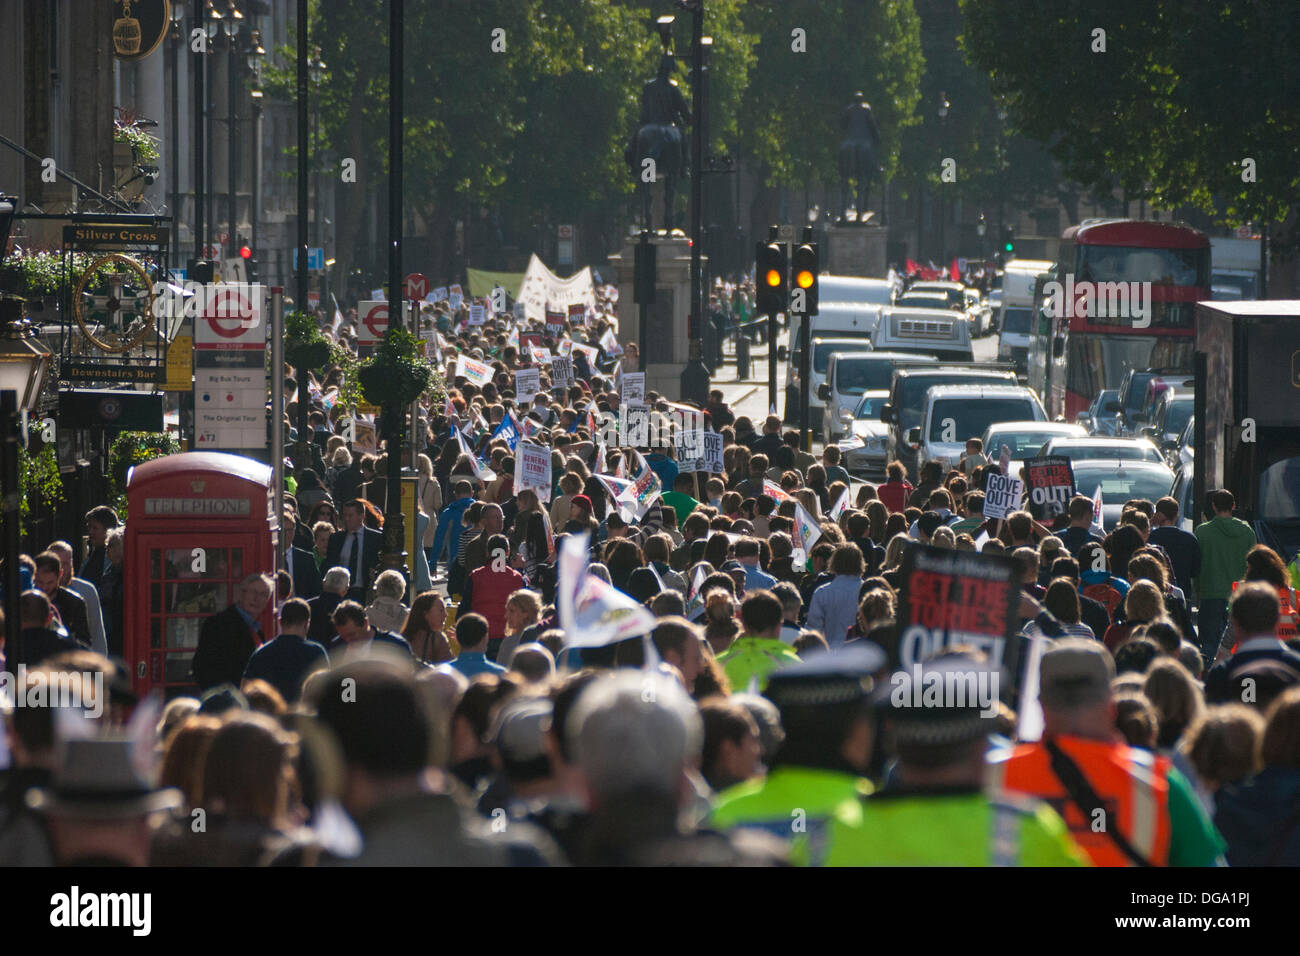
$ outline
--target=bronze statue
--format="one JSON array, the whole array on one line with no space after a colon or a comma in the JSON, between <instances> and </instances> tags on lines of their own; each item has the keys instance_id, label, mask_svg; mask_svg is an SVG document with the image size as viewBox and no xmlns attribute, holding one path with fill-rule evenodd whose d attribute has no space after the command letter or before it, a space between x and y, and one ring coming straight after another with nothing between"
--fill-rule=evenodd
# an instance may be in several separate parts
<instances>
[{"instance_id":1,"label":"bronze statue","mask_svg":"<svg viewBox=\"0 0 1300 956\"><path fill-rule=\"evenodd\" d=\"M644 227L653 230L651 182L646 182L644 161L648 159L653 161L654 180L664 181L664 230L672 230L672 209L677 180L687 173L687 142L682 128L688 123L689 109L685 98L671 77L674 61L672 53L664 53L656 77L644 86L641 101L640 125L625 151L625 159L637 181L642 194Z\"/></svg>"},{"instance_id":2,"label":"bronze statue","mask_svg":"<svg viewBox=\"0 0 1300 956\"><path fill-rule=\"evenodd\" d=\"M870 214L867 209L872 180L881 172L877 159L880 142L880 135L870 108L862 92L857 92L853 102L844 109L840 120L844 136L840 149L839 160L841 183L841 222L847 221L847 199L850 178L854 180L857 188L857 222L864 225Z\"/></svg>"}]
</instances>

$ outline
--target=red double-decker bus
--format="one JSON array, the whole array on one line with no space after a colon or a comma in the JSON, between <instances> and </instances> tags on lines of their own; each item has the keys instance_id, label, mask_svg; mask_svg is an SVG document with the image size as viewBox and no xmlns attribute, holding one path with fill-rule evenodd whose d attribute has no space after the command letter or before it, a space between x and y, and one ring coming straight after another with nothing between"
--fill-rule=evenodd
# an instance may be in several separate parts
<instances>
[{"instance_id":1,"label":"red double-decker bus","mask_svg":"<svg viewBox=\"0 0 1300 956\"><path fill-rule=\"evenodd\" d=\"M1049 416L1073 420L1102 388L1118 388L1127 370L1156 369L1190 371L1195 340L1194 302L1210 299L1210 244L1207 236L1186 224L1118 219L1089 219L1063 232L1057 262L1037 283L1038 321L1028 357L1030 385L1040 393Z\"/></svg>"}]
</instances>

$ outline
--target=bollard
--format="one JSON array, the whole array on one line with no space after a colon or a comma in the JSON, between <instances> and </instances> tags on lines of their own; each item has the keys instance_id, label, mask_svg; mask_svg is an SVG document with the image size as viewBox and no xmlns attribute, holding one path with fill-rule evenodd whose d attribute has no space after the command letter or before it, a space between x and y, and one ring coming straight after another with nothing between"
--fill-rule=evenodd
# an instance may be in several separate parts
<instances>
[{"instance_id":1,"label":"bollard","mask_svg":"<svg viewBox=\"0 0 1300 956\"><path fill-rule=\"evenodd\" d=\"M750 344L748 336L739 331L736 337L736 376L738 381L750 379Z\"/></svg>"}]
</instances>

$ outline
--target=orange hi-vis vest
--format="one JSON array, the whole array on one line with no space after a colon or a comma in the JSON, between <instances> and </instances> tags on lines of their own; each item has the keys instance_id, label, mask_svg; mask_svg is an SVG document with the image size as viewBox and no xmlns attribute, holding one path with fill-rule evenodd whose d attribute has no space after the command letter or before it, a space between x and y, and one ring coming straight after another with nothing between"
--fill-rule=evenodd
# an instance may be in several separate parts
<instances>
[{"instance_id":1,"label":"orange hi-vis vest","mask_svg":"<svg viewBox=\"0 0 1300 956\"><path fill-rule=\"evenodd\" d=\"M1275 633L1278 639L1284 642L1292 638L1300 637L1299 619L1297 613L1297 599L1296 590L1289 588L1278 588L1279 616ZM1234 593L1240 582L1234 581L1231 586ZM1237 648L1235 644L1231 651L1235 653Z\"/></svg>"},{"instance_id":2,"label":"orange hi-vis vest","mask_svg":"<svg viewBox=\"0 0 1300 956\"><path fill-rule=\"evenodd\" d=\"M1084 774L1106 812L1104 820L1092 820L1068 797L1065 786L1052 769L1050 754L1041 743L1024 744L991 757L992 783L1008 790L1038 798L1050 804L1066 822L1072 837L1097 866L1120 867L1135 865L1106 833L1104 827L1117 826L1134 849L1153 866L1167 866L1172 828L1169 812L1169 759L1118 743L1062 735L1054 741Z\"/></svg>"}]
</instances>

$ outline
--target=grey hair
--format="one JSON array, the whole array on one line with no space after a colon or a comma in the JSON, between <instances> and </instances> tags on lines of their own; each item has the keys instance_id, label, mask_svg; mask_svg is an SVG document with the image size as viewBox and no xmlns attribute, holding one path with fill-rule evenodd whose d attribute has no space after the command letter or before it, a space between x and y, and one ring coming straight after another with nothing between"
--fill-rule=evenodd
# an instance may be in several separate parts
<instances>
[{"instance_id":1,"label":"grey hair","mask_svg":"<svg viewBox=\"0 0 1300 956\"><path fill-rule=\"evenodd\" d=\"M612 583L608 569L603 563L593 563L588 566L588 573L602 580L606 583Z\"/></svg>"},{"instance_id":2,"label":"grey hair","mask_svg":"<svg viewBox=\"0 0 1300 956\"><path fill-rule=\"evenodd\" d=\"M596 681L580 694L568 723L568 741L593 793L605 800L624 794L647 791L675 798L683 773L699 764L703 738L702 722L696 705L679 682L657 672L626 669Z\"/></svg>"},{"instance_id":3,"label":"grey hair","mask_svg":"<svg viewBox=\"0 0 1300 956\"><path fill-rule=\"evenodd\" d=\"M248 575L240 581L239 585L240 591L257 583L262 583L274 596L276 582L274 576L264 573L253 573Z\"/></svg>"},{"instance_id":4,"label":"grey hair","mask_svg":"<svg viewBox=\"0 0 1300 956\"><path fill-rule=\"evenodd\" d=\"M377 577L374 587L376 596L388 597L400 600L404 596L406 589L406 580L400 571L392 569L383 572Z\"/></svg>"},{"instance_id":5,"label":"grey hair","mask_svg":"<svg viewBox=\"0 0 1300 956\"><path fill-rule=\"evenodd\" d=\"M322 581L322 591L339 594L346 594L350 587L351 575L349 569L342 567L334 567L326 571Z\"/></svg>"}]
</instances>

